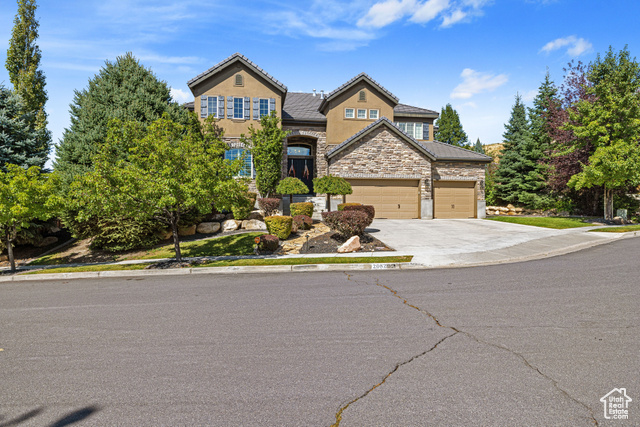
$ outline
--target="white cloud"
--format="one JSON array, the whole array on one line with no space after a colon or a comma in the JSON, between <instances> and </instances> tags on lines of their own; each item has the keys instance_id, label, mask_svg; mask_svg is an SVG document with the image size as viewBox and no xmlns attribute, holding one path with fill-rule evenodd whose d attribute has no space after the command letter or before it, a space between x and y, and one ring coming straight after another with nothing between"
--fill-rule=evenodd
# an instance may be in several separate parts
<instances>
[{"instance_id":1,"label":"white cloud","mask_svg":"<svg viewBox=\"0 0 640 427\"><path fill-rule=\"evenodd\" d=\"M461 72L462 81L453 91L450 95L452 99L467 99L472 97L473 95L485 92L490 92L505 84L508 80L508 76L505 74L494 75L494 74L480 72L467 68Z\"/></svg>"},{"instance_id":2,"label":"white cloud","mask_svg":"<svg viewBox=\"0 0 640 427\"><path fill-rule=\"evenodd\" d=\"M556 39L547 43L541 48L540 52L549 53L553 51L568 47L566 53L573 57L579 56L591 50L593 46L589 41L583 38L578 38L574 35Z\"/></svg>"},{"instance_id":3,"label":"white cloud","mask_svg":"<svg viewBox=\"0 0 640 427\"><path fill-rule=\"evenodd\" d=\"M386 0L375 4L370 8L365 16L358 20L357 25L361 27L381 28L390 24L400 19L409 14L413 13L417 5L415 0Z\"/></svg>"},{"instance_id":4,"label":"white cloud","mask_svg":"<svg viewBox=\"0 0 640 427\"><path fill-rule=\"evenodd\" d=\"M531 90L522 94L522 100L525 102L530 102L534 100L538 93L538 91L534 89L535 90Z\"/></svg>"},{"instance_id":5,"label":"white cloud","mask_svg":"<svg viewBox=\"0 0 640 427\"><path fill-rule=\"evenodd\" d=\"M450 14L443 17L442 26L442 27L446 28L451 26L456 23L460 22L465 18L467 17L467 13L459 9L457 9Z\"/></svg>"},{"instance_id":6,"label":"white cloud","mask_svg":"<svg viewBox=\"0 0 640 427\"><path fill-rule=\"evenodd\" d=\"M434 19L445 10L448 8L450 3L449 0L429 0L424 3L418 6L410 19L411 22L420 23L425 23L430 21Z\"/></svg>"},{"instance_id":7,"label":"white cloud","mask_svg":"<svg viewBox=\"0 0 640 427\"><path fill-rule=\"evenodd\" d=\"M192 95L180 89L171 88L170 91L171 98L175 101L181 104L192 100Z\"/></svg>"}]
</instances>

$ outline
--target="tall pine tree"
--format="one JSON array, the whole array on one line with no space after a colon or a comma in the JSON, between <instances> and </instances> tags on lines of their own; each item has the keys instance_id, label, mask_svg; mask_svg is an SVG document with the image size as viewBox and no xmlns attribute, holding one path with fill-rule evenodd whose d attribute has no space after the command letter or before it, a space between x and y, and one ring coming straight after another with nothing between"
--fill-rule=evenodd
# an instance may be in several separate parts
<instances>
[{"instance_id":1,"label":"tall pine tree","mask_svg":"<svg viewBox=\"0 0 640 427\"><path fill-rule=\"evenodd\" d=\"M437 141L461 147L465 147L468 146L468 138L461 124L459 116L456 110L449 104L442 108L440 116L436 120L435 124L439 129L435 136Z\"/></svg>"},{"instance_id":2,"label":"tall pine tree","mask_svg":"<svg viewBox=\"0 0 640 427\"><path fill-rule=\"evenodd\" d=\"M49 155L51 145L51 133L46 131L47 123L47 117L44 109L47 98L45 77L43 71L39 69L41 57L41 52L37 43L39 23L34 16L37 8L36 0L18 0L18 11L14 21L14 25L7 54L6 65L13 88L22 100L22 109L32 126L38 130L36 143L29 142L22 144L22 147L14 147L14 153L27 159L26 164L43 167Z\"/></svg>"},{"instance_id":3,"label":"tall pine tree","mask_svg":"<svg viewBox=\"0 0 640 427\"><path fill-rule=\"evenodd\" d=\"M473 150L481 154L486 154L483 146L479 138L478 137Z\"/></svg>"},{"instance_id":4,"label":"tall pine tree","mask_svg":"<svg viewBox=\"0 0 640 427\"><path fill-rule=\"evenodd\" d=\"M543 175L544 167L539 161L542 156L542 151L538 148L533 140L530 123L527 117L526 110L520 96L517 94L509 122L505 126L505 132L503 136L503 142L504 148L500 157L499 165L495 176L496 184L496 195L498 199L507 202L535 208L541 207L543 200L541 196L544 185Z\"/></svg>"}]
</instances>

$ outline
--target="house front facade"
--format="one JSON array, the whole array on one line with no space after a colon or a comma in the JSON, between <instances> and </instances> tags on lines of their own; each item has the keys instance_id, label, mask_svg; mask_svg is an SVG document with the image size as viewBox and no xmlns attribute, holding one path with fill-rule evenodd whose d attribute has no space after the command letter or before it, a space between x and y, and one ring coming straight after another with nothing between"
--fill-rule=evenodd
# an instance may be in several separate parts
<instances>
[{"instance_id":1,"label":"house front facade","mask_svg":"<svg viewBox=\"0 0 640 427\"><path fill-rule=\"evenodd\" d=\"M324 209L324 195L313 193L313 178L329 174L342 177L351 183L354 192L345 201L374 205L377 218L409 219L414 218L483 218L485 210L484 192L485 166L492 158L475 152L435 141L433 124L438 115L435 111L399 103L399 99L367 74L361 73L329 93L289 93L286 86L245 57L236 53L189 81L188 85L194 96L194 103L188 105L202 120L213 114L225 132L225 139L229 147L225 156L231 160L242 156L245 149L240 139L250 126L259 127L260 117L274 112L281 119L282 127L290 133L284 142L282 177L294 176L305 182L312 192L303 199L313 201L319 210ZM247 153L243 176L255 178L251 156Z\"/></svg>"}]
</instances>

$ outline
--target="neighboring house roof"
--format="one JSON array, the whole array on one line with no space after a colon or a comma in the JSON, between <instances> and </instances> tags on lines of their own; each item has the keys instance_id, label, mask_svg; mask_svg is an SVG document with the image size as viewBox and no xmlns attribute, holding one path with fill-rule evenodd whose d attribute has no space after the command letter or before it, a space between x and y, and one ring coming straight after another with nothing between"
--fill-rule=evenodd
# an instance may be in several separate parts
<instances>
[{"instance_id":1,"label":"neighboring house roof","mask_svg":"<svg viewBox=\"0 0 640 427\"><path fill-rule=\"evenodd\" d=\"M484 162L489 163L493 160L491 157L477 152L437 141L430 142L422 142L421 144L434 153L438 161L447 160Z\"/></svg>"},{"instance_id":2,"label":"neighboring house roof","mask_svg":"<svg viewBox=\"0 0 640 427\"><path fill-rule=\"evenodd\" d=\"M287 121L318 122L325 123L327 118L321 113L318 110L322 100L321 96L310 93L289 92L283 105L282 120Z\"/></svg>"},{"instance_id":3,"label":"neighboring house roof","mask_svg":"<svg viewBox=\"0 0 640 427\"><path fill-rule=\"evenodd\" d=\"M287 87L254 63L244 56L238 53L234 53L234 54L202 73L188 81L187 83L190 88L201 82L212 75L229 66L237 62L241 62L242 63L264 77L268 81L283 92L287 93Z\"/></svg>"},{"instance_id":4,"label":"neighboring house roof","mask_svg":"<svg viewBox=\"0 0 640 427\"><path fill-rule=\"evenodd\" d=\"M182 103L182 107L188 110L193 112L195 108L195 104L194 101L190 101L192 102L187 102L183 104Z\"/></svg>"},{"instance_id":5,"label":"neighboring house roof","mask_svg":"<svg viewBox=\"0 0 640 427\"><path fill-rule=\"evenodd\" d=\"M416 116L427 116L431 118L436 118L440 115L435 111L405 104L399 104L394 107L394 115L401 116L409 116L407 117Z\"/></svg>"},{"instance_id":6,"label":"neighboring house roof","mask_svg":"<svg viewBox=\"0 0 640 427\"><path fill-rule=\"evenodd\" d=\"M436 155L423 145L419 143L413 138L409 136L397 127L387 118L383 116L371 124L327 152L327 157L330 158L334 156L358 140L382 126L385 126L402 139L420 151L432 160L437 160Z\"/></svg>"},{"instance_id":7,"label":"neighboring house roof","mask_svg":"<svg viewBox=\"0 0 640 427\"><path fill-rule=\"evenodd\" d=\"M393 94L373 79L367 74L363 72L359 74L336 89L331 92L323 99L321 104L318 110L322 111L329 101L333 99L356 84L362 81L365 81L376 88L384 95L387 97L395 104L399 103L399 99Z\"/></svg>"}]
</instances>

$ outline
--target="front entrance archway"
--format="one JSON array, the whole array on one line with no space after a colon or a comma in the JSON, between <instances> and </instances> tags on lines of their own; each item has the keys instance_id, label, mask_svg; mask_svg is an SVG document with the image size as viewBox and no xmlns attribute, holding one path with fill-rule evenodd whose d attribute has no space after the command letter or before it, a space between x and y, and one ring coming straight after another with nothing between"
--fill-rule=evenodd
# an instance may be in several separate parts
<instances>
[{"instance_id":1,"label":"front entrance archway","mask_svg":"<svg viewBox=\"0 0 640 427\"><path fill-rule=\"evenodd\" d=\"M313 179L315 175L314 148L316 142L309 138L299 137L295 137L288 140L287 149L287 176L300 179L310 190L309 194L314 194L313 187Z\"/></svg>"}]
</instances>

